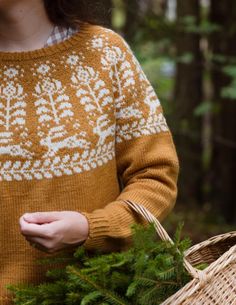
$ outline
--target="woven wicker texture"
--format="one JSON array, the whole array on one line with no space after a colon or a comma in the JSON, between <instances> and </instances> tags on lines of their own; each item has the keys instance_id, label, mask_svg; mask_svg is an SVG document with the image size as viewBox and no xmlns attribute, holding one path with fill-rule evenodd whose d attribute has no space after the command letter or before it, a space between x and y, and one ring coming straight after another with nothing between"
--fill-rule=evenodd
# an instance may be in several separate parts
<instances>
[{"instance_id":1,"label":"woven wicker texture","mask_svg":"<svg viewBox=\"0 0 236 305\"><path fill-rule=\"evenodd\" d=\"M186 269L193 278L190 282L177 292L166 300L162 305L236 305L236 231L235 231L213 237L192 247L185 252L184 265ZM162 240L167 240L173 243L171 239L160 223L147 209L142 206L130 201L123 201L131 208L139 214L143 216L149 223L153 222L155 226L157 233ZM210 265L202 271L193 267L201 263L207 263Z\"/></svg>"}]
</instances>

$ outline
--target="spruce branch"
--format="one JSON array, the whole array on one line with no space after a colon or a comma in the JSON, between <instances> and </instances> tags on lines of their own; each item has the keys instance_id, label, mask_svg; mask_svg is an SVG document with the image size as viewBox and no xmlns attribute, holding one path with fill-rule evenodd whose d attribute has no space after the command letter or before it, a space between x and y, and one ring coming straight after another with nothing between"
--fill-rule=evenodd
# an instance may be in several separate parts
<instances>
[{"instance_id":1,"label":"spruce branch","mask_svg":"<svg viewBox=\"0 0 236 305\"><path fill-rule=\"evenodd\" d=\"M78 248L74 255L70 264L60 269L54 269L47 272L50 282L41 284L37 286L13 287L11 289L15 295L13 302L17 305L53 305L51 304L71 305L158 305L188 282L190 278L183 265L184 252L188 249L190 242L189 238L181 239L181 226L179 226L176 232L173 245L169 242L158 241L154 226L144 227L136 224L133 228L133 246L127 251L106 254L96 253L92 255L82 247Z\"/></svg>"},{"instance_id":2,"label":"spruce branch","mask_svg":"<svg viewBox=\"0 0 236 305\"><path fill-rule=\"evenodd\" d=\"M74 266L69 266L68 268L68 272L78 277L83 283L87 283L90 287L90 289L93 289L101 294L106 301L110 302L110 304L119 305L130 305L129 303L114 293L110 291L109 291L103 287L102 287L95 282L88 276L84 274L78 270L73 267Z\"/></svg>"}]
</instances>

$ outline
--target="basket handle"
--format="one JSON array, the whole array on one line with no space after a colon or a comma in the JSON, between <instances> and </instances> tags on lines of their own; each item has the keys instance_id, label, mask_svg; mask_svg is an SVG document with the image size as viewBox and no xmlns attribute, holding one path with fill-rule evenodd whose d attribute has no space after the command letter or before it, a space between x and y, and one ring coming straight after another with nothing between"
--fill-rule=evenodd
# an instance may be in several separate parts
<instances>
[{"instance_id":1,"label":"basket handle","mask_svg":"<svg viewBox=\"0 0 236 305\"><path fill-rule=\"evenodd\" d=\"M174 244L173 240L170 237L161 224L156 217L152 216L154 215L148 211L144 206L137 204L132 201L128 200L123 200L130 208L139 214L146 220L150 223L153 223L157 233L160 238L164 241L168 241L172 244ZM185 257L183 259L183 263L186 269L193 278L199 278L199 270L198 270L191 265ZM179 251L178 248L177 251Z\"/></svg>"}]
</instances>

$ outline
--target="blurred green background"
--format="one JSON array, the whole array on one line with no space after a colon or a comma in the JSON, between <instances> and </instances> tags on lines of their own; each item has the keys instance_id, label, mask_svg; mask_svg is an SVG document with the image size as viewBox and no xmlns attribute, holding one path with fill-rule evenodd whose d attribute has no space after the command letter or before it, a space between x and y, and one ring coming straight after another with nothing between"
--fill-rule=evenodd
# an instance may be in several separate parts
<instances>
[{"instance_id":1,"label":"blurred green background","mask_svg":"<svg viewBox=\"0 0 236 305\"><path fill-rule=\"evenodd\" d=\"M236 229L236 79L236 1L232 0L217 1L211 0L107 0L102 3L106 14L106 25L117 31L127 40L155 89L162 103L168 123L172 131L180 162L181 168L178 186L179 193L175 209L164 222L164 226L170 233L175 230L177 222L184 220L184 234L189 235L196 243L211 236Z\"/></svg>"}]
</instances>

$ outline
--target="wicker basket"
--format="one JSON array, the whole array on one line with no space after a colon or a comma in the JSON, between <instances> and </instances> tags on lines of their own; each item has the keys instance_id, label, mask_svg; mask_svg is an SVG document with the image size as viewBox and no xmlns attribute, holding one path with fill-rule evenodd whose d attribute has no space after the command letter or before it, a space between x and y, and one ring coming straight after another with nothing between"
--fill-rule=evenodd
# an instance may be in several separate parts
<instances>
[{"instance_id":1,"label":"wicker basket","mask_svg":"<svg viewBox=\"0 0 236 305\"><path fill-rule=\"evenodd\" d=\"M193 279L187 284L160 305L236 305L236 231L213 237L190 248L184 254L184 266ZM141 215L149 222L154 224L159 237L163 240L173 242L167 233L159 222L147 209L142 206L130 201L124 201L128 206ZM201 263L206 263L210 265L202 271L193 267Z\"/></svg>"}]
</instances>

